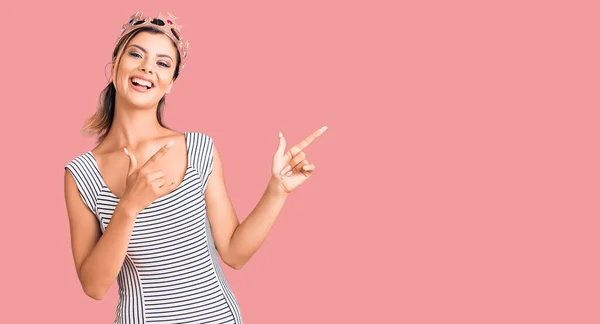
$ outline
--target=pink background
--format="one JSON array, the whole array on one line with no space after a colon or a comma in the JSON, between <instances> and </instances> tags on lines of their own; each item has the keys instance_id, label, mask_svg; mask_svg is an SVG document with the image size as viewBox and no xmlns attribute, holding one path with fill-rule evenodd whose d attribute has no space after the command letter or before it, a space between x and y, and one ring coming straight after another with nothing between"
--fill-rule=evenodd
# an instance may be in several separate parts
<instances>
[{"instance_id":1,"label":"pink background","mask_svg":"<svg viewBox=\"0 0 600 324\"><path fill-rule=\"evenodd\" d=\"M95 111L99 93L107 83L109 57L122 24L137 10L150 14L170 11L184 25L183 36L191 41L188 65L167 99L166 123L177 130L209 133L220 148L229 192L241 221L254 208L266 185L279 130L291 145L324 124L330 129L305 151L316 166L315 175L291 195L265 244L241 271L224 270L239 302L246 323L600 323L599 208L599 26L597 1L245 1L178 2L147 1L124 5L112 0L94 2L18 2L3 4L2 75L2 231L2 323L112 323L117 300L116 282L103 301L92 300L83 293L74 271L63 191L63 168L71 159L94 146L94 140L79 133L85 119Z\"/></svg>"}]
</instances>

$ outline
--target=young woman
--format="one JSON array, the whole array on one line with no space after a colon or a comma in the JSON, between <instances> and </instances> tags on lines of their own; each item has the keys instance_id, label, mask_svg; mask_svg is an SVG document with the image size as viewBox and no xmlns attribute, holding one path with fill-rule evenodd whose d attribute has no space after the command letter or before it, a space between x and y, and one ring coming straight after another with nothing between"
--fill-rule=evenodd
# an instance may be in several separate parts
<instances>
[{"instance_id":1,"label":"young woman","mask_svg":"<svg viewBox=\"0 0 600 324\"><path fill-rule=\"evenodd\" d=\"M325 131L324 126L285 152L285 138L279 133L279 144L273 156L271 174L266 190L255 208L243 222L239 222L225 187L222 166L216 146L211 137L201 132L177 132L165 126L161 118L165 97L170 91L184 64L188 46L181 40L174 16L160 14L155 18L144 18L137 12L123 28L113 53L112 81L102 92L98 111L88 121L86 130L98 135L98 146L76 157L65 166L64 186L74 260L78 276L86 295L101 300L116 278L119 286L119 297L115 323L242 323L237 302L220 268L217 253L225 264L239 270L262 244L289 194L312 175L315 167L306 160L306 155L302 150Z\"/></svg>"}]
</instances>

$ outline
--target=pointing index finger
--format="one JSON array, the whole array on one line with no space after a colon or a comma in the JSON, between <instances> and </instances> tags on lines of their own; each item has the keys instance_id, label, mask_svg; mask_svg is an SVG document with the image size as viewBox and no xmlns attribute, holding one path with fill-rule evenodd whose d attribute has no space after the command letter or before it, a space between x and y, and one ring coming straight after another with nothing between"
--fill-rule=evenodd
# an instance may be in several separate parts
<instances>
[{"instance_id":1,"label":"pointing index finger","mask_svg":"<svg viewBox=\"0 0 600 324\"><path fill-rule=\"evenodd\" d=\"M152 163L156 162L166 154L173 145L174 143L175 142L171 141L170 142L157 151L148 161L147 163Z\"/></svg>"},{"instance_id":2,"label":"pointing index finger","mask_svg":"<svg viewBox=\"0 0 600 324\"><path fill-rule=\"evenodd\" d=\"M290 150L292 154L292 156L294 156L299 152L305 148L312 143L315 139L321 135L327 130L327 126L324 126L311 134L293 146Z\"/></svg>"}]
</instances>

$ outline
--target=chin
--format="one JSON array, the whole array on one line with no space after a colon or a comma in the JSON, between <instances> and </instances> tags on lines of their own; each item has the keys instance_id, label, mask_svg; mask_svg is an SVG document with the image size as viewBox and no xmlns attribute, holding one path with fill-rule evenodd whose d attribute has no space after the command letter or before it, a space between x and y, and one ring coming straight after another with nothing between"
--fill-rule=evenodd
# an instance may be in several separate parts
<instances>
[{"instance_id":1,"label":"chin","mask_svg":"<svg viewBox=\"0 0 600 324\"><path fill-rule=\"evenodd\" d=\"M158 104L159 100L144 100L140 98L129 98L129 103L133 106L144 108L156 107Z\"/></svg>"}]
</instances>

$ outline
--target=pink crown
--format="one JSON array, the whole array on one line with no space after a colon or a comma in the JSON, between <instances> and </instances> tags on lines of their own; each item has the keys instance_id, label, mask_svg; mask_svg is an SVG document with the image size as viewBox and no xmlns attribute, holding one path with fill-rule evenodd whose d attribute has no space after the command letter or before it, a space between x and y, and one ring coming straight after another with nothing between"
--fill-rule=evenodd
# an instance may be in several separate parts
<instances>
[{"instance_id":1,"label":"pink crown","mask_svg":"<svg viewBox=\"0 0 600 324\"><path fill-rule=\"evenodd\" d=\"M168 16L165 16L160 12L157 17L143 17L141 12L137 12L131 16L129 22L122 27L120 36L117 38L117 44L124 36L137 29L150 26L161 31L169 37L177 46L181 60L180 67L180 71L184 67L189 46L188 40L184 43L180 36L180 33L183 26L175 23L176 17L170 13L166 12Z\"/></svg>"}]
</instances>

